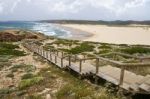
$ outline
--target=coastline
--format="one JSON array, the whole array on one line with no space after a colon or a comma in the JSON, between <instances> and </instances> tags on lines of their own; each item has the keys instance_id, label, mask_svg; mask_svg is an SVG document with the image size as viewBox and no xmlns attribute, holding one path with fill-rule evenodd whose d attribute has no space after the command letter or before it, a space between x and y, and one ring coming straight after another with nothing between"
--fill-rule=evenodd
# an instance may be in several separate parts
<instances>
[{"instance_id":1,"label":"coastline","mask_svg":"<svg viewBox=\"0 0 150 99\"><path fill-rule=\"evenodd\" d=\"M150 34L150 27L136 26L137 27L131 26L132 27L128 26L127 27L125 26L120 27L118 26L114 26L98 25L91 25L75 24L59 24L59 26L63 28L72 32L74 40L75 39L76 39L76 35L78 35L80 36L77 40L89 41L98 42L109 43L118 44L122 44L139 45L150 45L150 38L149 40Z\"/></svg>"},{"instance_id":2,"label":"coastline","mask_svg":"<svg viewBox=\"0 0 150 99\"><path fill-rule=\"evenodd\" d=\"M63 29L71 32L71 37L65 38L68 39L79 40L83 40L91 37L95 35L94 34L86 31L74 28L65 26L61 24L53 24L58 27L63 28Z\"/></svg>"}]
</instances>

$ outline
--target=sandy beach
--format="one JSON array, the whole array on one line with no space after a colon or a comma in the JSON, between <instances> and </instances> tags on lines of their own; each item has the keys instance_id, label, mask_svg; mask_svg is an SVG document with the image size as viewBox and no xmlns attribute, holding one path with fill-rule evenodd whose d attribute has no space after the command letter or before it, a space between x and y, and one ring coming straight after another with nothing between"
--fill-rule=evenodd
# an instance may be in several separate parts
<instances>
[{"instance_id":1,"label":"sandy beach","mask_svg":"<svg viewBox=\"0 0 150 99\"><path fill-rule=\"evenodd\" d=\"M146 45L150 45L150 27L148 28L141 26L142 27L138 26L131 26L125 27L113 26L97 25L92 25L70 24L62 24L64 25L60 25L62 26L70 29L70 31L73 30L73 32L78 31L78 35L80 30L80 33L82 33L82 35L79 35L80 39L86 41L102 42L107 43L124 44L137 44ZM83 36L83 32L85 36L86 34L86 37Z\"/></svg>"}]
</instances>

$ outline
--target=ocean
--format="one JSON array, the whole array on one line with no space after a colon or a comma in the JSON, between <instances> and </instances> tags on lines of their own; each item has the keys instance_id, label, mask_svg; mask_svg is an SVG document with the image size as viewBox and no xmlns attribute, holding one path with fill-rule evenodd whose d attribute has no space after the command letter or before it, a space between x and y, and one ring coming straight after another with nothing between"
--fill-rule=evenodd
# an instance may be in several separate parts
<instances>
[{"instance_id":1,"label":"ocean","mask_svg":"<svg viewBox=\"0 0 150 99\"><path fill-rule=\"evenodd\" d=\"M64 38L70 38L72 36L70 31L68 31L56 25L51 24L49 23L33 22L22 22L24 21L20 22L15 22L15 21L13 22L0 22L0 30L11 29L15 29L28 30L37 32L44 33L46 35L59 37Z\"/></svg>"}]
</instances>

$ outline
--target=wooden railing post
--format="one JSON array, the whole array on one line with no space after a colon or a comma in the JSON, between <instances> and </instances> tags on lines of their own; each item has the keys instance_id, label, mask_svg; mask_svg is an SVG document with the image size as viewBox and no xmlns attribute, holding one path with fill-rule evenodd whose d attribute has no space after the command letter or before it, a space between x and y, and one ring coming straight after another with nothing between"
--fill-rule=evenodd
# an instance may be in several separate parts
<instances>
[{"instance_id":1,"label":"wooden railing post","mask_svg":"<svg viewBox=\"0 0 150 99\"><path fill-rule=\"evenodd\" d=\"M45 57L45 52L43 48L43 57Z\"/></svg>"},{"instance_id":2,"label":"wooden railing post","mask_svg":"<svg viewBox=\"0 0 150 99\"><path fill-rule=\"evenodd\" d=\"M79 71L81 74L82 70L82 60L80 60L79 67Z\"/></svg>"},{"instance_id":3,"label":"wooden railing post","mask_svg":"<svg viewBox=\"0 0 150 99\"><path fill-rule=\"evenodd\" d=\"M50 50L50 59L52 62L52 52Z\"/></svg>"},{"instance_id":4,"label":"wooden railing post","mask_svg":"<svg viewBox=\"0 0 150 99\"><path fill-rule=\"evenodd\" d=\"M75 53L75 60L74 60L76 63L77 59L77 55Z\"/></svg>"},{"instance_id":5,"label":"wooden railing post","mask_svg":"<svg viewBox=\"0 0 150 99\"><path fill-rule=\"evenodd\" d=\"M69 66L71 66L71 55L69 55Z\"/></svg>"},{"instance_id":6,"label":"wooden railing post","mask_svg":"<svg viewBox=\"0 0 150 99\"><path fill-rule=\"evenodd\" d=\"M38 47L37 53L39 54L39 49Z\"/></svg>"},{"instance_id":7,"label":"wooden railing post","mask_svg":"<svg viewBox=\"0 0 150 99\"><path fill-rule=\"evenodd\" d=\"M43 49L41 47L41 52L42 54L41 55L43 56Z\"/></svg>"},{"instance_id":8,"label":"wooden railing post","mask_svg":"<svg viewBox=\"0 0 150 99\"><path fill-rule=\"evenodd\" d=\"M86 58L85 54L84 56L84 59ZM84 62L85 63L86 60L84 60Z\"/></svg>"},{"instance_id":9,"label":"wooden railing post","mask_svg":"<svg viewBox=\"0 0 150 99\"><path fill-rule=\"evenodd\" d=\"M61 51L62 57L64 57L64 53L62 52Z\"/></svg>"},{"instance_id":10,"label":"wooden railing post","mask_svg":"<svg viewBox=\"0 0 150 99\"><path fill-rule=\"evenodd\" d=\"M60 54L58 53L60 52L56 51L57 56Z\"/></svg>"},{"instance_id":11,"label":"wooden railing post","mask_svg":"<svg viewBox=\"0 0 150 99\"><path fill-rule=\"evenodd\" d=\"M120 79L119 86L123 85L124 75L125 70L125 66L121 66L121 68Z\"/></svg>"},{"instance_id":12,"label":"wooden railing post","mask_svg":"<svg viewBox=\"0 0 150 99\"><path fill-rule=\"evenodd\" d=\"M46 51L46 57L48 60L48 51Z\"/></svg>"},{"instance_id":13,"label":"wooden railing post","mask_svg":"<svg viewBox=\"0 0 150 99\"><path fill-rule=\"evenodd\" d=\"M42 49L40 47L40 55L42 55Z\"/></svg>"},{"instance_id":14,"label":"wooden railing post","mask_svg":"<svg viewBox=\"0 0 150 99\"><path fill-rule=\"evenodd\" d=\"M57 63L57 56L55 54L55 63Z\"/></svg>"},{"instance_id":15,"label":"wooden railing post","mask_svg":"<svg viewBox=\"0 0 150 99\"><path fill-rule=\"evenodd\" d=\"M44 58L44 50L42 48L42 55Z\"/></svg>"},{"instance_id":16,"label":"wooden railing post","mask_svg":"<svg viewBox=\"0 0 150 99\"><path fill-rule=\"evenodd\" d=\"M96 75L99 71L99 58L97 58L96 61Z\"/></svg>"},{"instance_id":17,"label":"wooden railing post","mask_svg":"<svg viewBox=\"0 0 150 99\"><path fill-rule=\"evenodd\" d=\"M63 58L61 58L61 67L63 67Z\"/></svg>"}]
</instances>

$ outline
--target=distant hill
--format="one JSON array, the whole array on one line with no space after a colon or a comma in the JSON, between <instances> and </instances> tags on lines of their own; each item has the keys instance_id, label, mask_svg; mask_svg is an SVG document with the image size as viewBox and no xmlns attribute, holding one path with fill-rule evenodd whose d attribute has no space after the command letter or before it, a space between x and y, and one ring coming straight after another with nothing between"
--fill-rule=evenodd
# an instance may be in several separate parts
<instances>
[{"instance_id":1,"label":"distant hill","mask_svg":"<svg viewBox=\"0 0 150 99\"><path fill-rule=\"evenodd\" d=\"M105 21L101 20L95 21L81 20L41 20L40 22L54 23L65 24L95 24L110 25L126 25L135 24L146 25L150 25L150 21L149 20L147 21L131 21L133 20L123 21L119 20L113 21Z\"/></svg>"}]
</instances>

